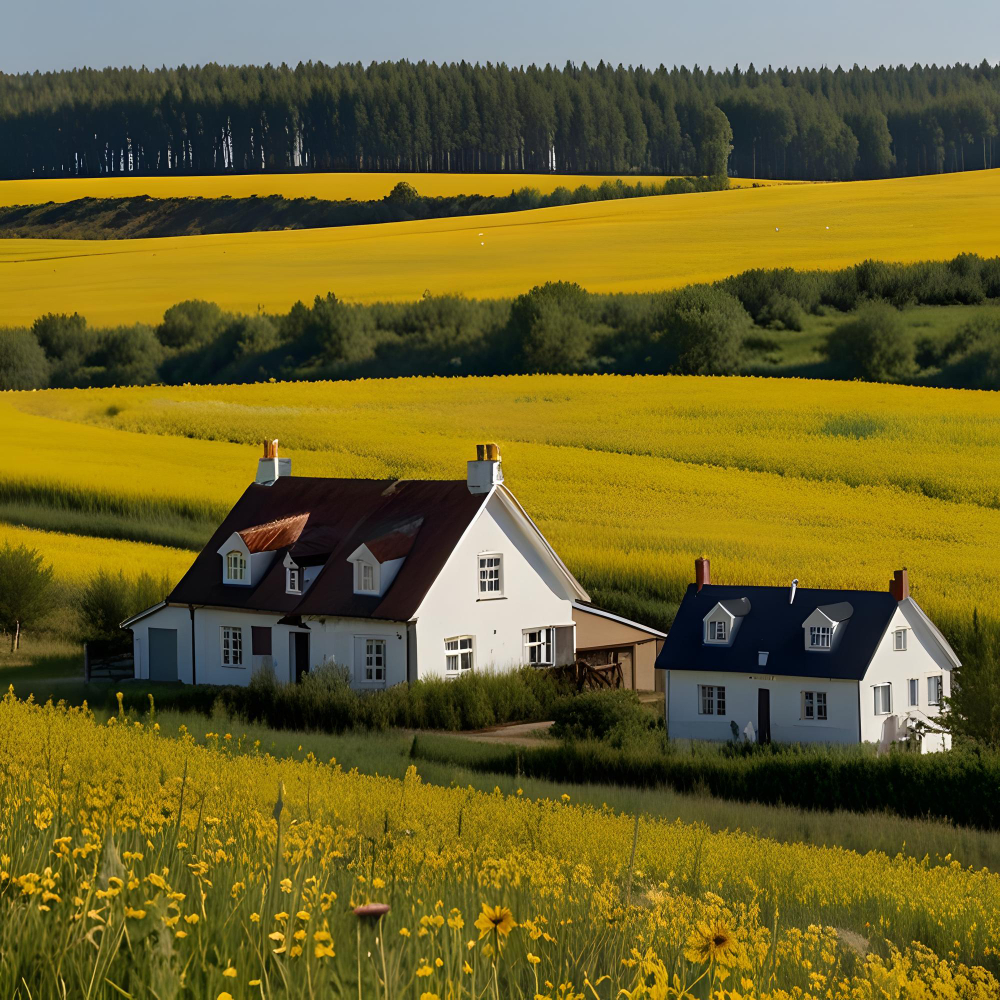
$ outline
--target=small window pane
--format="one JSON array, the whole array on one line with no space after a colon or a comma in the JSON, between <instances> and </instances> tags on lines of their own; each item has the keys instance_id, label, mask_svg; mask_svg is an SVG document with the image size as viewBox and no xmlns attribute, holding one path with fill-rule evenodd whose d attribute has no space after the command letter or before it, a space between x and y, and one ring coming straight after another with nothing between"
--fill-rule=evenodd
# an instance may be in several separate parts
<instances>
[{"instance_id":1,"label":"small window pane","mask_svg":"<svg viewBox=\"0 0 1000 1000\"><path fill-rule=\"evenodd\" d=\"M489 596L498 596L502 593L501 570L502 556L497 554L479 556L479 594Z\"/></svg>"},{"instance_id":2,"label":"small window pane","mask_svg":"<svg viewBox=\"0 0 1000 1000\"><path fill-rule=\"evenodd\" d=\"M894 650L899 651L905 651L907 647L907 633L905 629L899 629L894 632Z\"/></svg>"},{"instance_id":3,"label":"small window pane","mask_svg":"<svg viewBox=\"0 0 1000 1000\"><path fill-rule=\"evenodd\" d=\"M727 634L726 621L714 621L709 623L709 637L711 641L726 641Z\"/></svg>"},{"instance_id":4,"label":"small window pane","mask_svg":"<svg viewBox=\"0 0 1000 1000\"><path fill-rule=\"evenodd\" d=\"M816 692L816 718L819 720L827 720L827 709L826 692Z\"/></svg>"},{"instance_id":5,"label":"small window pane","mask_svg":"<svg viewBox=\"0 0 1000 1000\"><path fill-rule=\"evenodd\" d=\"M942 697L943 680L941 676L933 676L928 678L928 705L935 706L940 705Z\"/></svg>"},{"instance_id":6,"label":"small window pane","mask_svg":"<svg viewBox=\"0 0 1000 1000\"><path fill-rule=\"evenodd\" d=\"M891 714L891 685L886 684L874 687L874 703L875 715Z\"/></svg>"},{"instance_id":7,"label":"small window pane","mask_svg":"<svg viewBox=\"0 0 1000 1000\"><path fill-rule=\"evenodd\" d=\"M359 571L360 583L359 590L366 592L375 592L374 577L374 570L373 566L367 563L359 563Z\"/></svg>"},{"instance_id":8,"label":"small window pane","mask_svg":"<svg viewBox=\"0 0 1000 1000\"><path fill-rule=\"evenodd\" d=\"M832 626L810 626L810 646L817 648L830 648L832 644Z\"/></svg>"},{"instance_id":9,"label":"small window pane","mask_svg":"<svg viewBox=\"0 0 1000 1000\"><path fill-rule=\"evenodd\" d=\"M374 683L385 682L385 652L386 644L384 640L366 639L365 644L365 681Z\"/></svg>"},{"instance_id":10,"label":"small window pane","mask_svg":"<svg viewBox=\"0 0 1000 1000\"><path fill-rule=\"evenodd\" d=\"M915 678L908 681L908 702L910 706L917 706L919 703L919 680Z\"/></svg>"}]
</instances>

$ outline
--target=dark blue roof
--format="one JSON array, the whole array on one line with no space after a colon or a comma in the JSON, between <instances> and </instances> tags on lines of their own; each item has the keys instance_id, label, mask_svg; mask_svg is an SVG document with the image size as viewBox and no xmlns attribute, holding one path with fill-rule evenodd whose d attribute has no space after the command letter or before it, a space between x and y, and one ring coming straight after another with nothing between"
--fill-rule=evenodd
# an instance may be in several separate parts
<instances>
[{"instance_id":1,"label":"dark blue roof","mask_svg":"<svg viewBox=\"0 0 1000 1000\"><path fill-rule=\"evenodd\" d=\"M717 671L861 680L898 604L894 596L886 592L798 588L793 603L789 604L789 587L733 586L706 585L699 592L695 584L690 584L655 664L658 668L682 670ZM805 646L803 623L817 608L847 602L854 608L850 618L839 625L837 641L830 651L808 651ZM748 598L751 609L741 620L731 646L711 645L703 642L703 619L718 602ZM758 653L768 652L766 666L758 666Z\"/></svg>"}]
</instances>

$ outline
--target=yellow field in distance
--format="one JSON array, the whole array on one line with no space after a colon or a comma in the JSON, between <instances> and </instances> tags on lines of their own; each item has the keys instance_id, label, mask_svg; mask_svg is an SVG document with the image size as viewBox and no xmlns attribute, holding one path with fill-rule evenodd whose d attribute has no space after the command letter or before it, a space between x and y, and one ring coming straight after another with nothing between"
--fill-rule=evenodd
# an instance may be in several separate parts
<instances>
[{"instance_id":1,"label":"yellow field in distance","mask_svg":"<svg viewBox=\"0 0 1000 1000\"><path fill-rule=\"evenodd\" d=\"M668 178L658 175L578 175L479 173L397 173L311 173L250 175L36 179L0 181L0 206L60 203L86 197L101 198L120 198L144 195L159 198L280 196L286 198L315 198L325 200L377 200L387 195L397 183L405 180L425 196L451 196L464 194L490 196L508 195L512 190L530 187L546 194L561 186L572 190L582 185L595 188L605 181L661 183ZM803 183L732 178L729 183L735 187Z\"/></svg>"},{"instance_id":2,"label":"yellow field in distance","mask_svg":"<svg viewBox=\"0 0 1000 1000\"><path fill-rule=\"evenodd\" d=\"M44 312L79 312L95 325L158 321L167 307L188 297L211 300L230 310L278 312L331 291L348 301L413 300L426 293L488 297L513 296L549 279L575 281L594 292L631 292L674 288L691 282L715 280L750 267L835 268L871 257L902 261L950 257L965 250L993 256L1000 250L1000 170L867 182L784 186L594 203L478 217L325 229L114 241L0 239L0 325L27 324Z\"/></svg>"},{"instance_id":3,"label":"yellow field in distance","mask_svg":"<svg viewBox=\"0 0 1000 1000\"><path fill-rule=\"evenodd\" d=\"M581 376L526 376L126 389L74 390L0 394L0 417L6 430L5 460L16 481L50 492L100 493L132 503L176 501L221 518L253 478L260 439L278 437L297 474L373 478L461 478L476 441L500 442L508 483L589 590L635 598L634 614L643 614L656 602L676 602L692 577L695 556L710 555L718 582L784 584L797 577L804 586L884 589L893 569L908 566L917 599L939 620L996 614L1000 592L1000 394L981 392L786 379Z\"/></svg>"}]
</instances>

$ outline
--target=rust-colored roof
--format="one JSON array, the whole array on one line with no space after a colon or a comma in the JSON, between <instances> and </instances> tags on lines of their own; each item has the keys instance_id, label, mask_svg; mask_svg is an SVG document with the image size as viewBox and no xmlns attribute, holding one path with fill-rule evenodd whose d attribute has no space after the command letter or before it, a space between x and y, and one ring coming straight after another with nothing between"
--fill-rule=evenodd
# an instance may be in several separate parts
<instances>
[{"instance_id":1,"label":"rust-colored roof","mask_svg":"<svg viewBox=\"0 0 1000 1000\"><path fill-rule=\"evenodd\" d=\"M291 615L323 615L407 621L411 618L464 532L486 500L487 494L471 495L465 481L405 480L401 481L282 477L272 485L250 485L168 598L170 603L242 608ZM261 581L252 587L225 586L218 549L229 536L282 524L296 524L303 521L296 538L275 550L275 556ZM378 547L383 555L408 544L404 563L384 596L354 594L353 568L347 557L362 544ZM323 567L304 595L285 594L284 551L305 562L322 563ZM409 536L404 529L419 523L419 527Z\"/></svg>"},{"instance_id":2,"label":"rust-colored roof","mask_svg":"<svg viewBox=\"0 0 1000 1000\"><path fill-rule=\"evenodd\" d=\"M266 552L288 547L298 540L309 519L309 514L301 514L285 518L237 531L250 553Z\"/></svg>"},{"instance_id":3,"label":"rust-colored roof","mask_svg":"<svg viewBox=\"0 0 1000 1000\"><path fill-rule=\"evenodd\" d=\"M379 537L365 542L368 549L380 564L393 560L406 557L412 548L419 530L423 522L423 518L419 518Z\"/></svg>"}]
</instances>

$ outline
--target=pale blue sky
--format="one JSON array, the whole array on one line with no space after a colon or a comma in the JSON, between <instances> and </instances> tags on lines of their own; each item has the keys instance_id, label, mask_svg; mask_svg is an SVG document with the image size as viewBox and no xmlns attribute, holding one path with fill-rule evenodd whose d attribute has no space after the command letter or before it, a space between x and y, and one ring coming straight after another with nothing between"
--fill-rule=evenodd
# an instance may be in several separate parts
<instances>
[{"instance_id":1,"label":"pale blue sky","mask_svg":"<svg viewBox=\"0 0 1000 1000\"><path fill-rule=\"evenodd\" d=\"M586 62L714 66L745 65L863 65L1000 61L1000 2L996 0L839 0L683 0L369 0L0 0L0 70L8 72L114 65L152 66L203 63L293 63L310 59L328 62L400 59L504 61L508 64Z\"/></svg>"}]
</instances>

